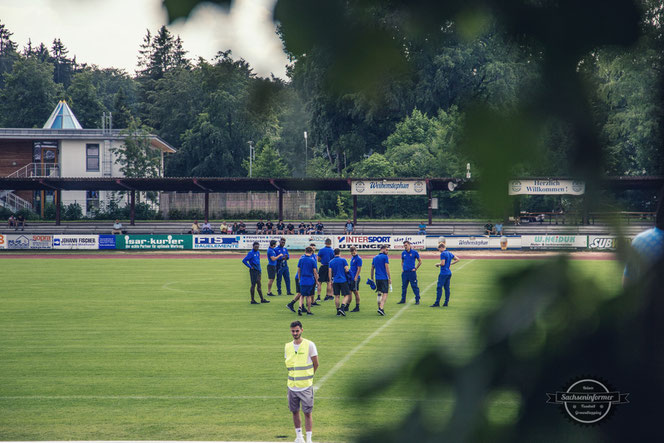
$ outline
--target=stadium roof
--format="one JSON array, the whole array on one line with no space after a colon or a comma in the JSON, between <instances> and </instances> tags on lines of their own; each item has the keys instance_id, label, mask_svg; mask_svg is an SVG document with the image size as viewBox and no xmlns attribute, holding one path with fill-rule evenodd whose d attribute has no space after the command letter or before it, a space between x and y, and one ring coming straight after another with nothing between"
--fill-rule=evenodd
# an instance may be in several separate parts
<instances>
[{"instance_id":1,"label":"stadium roof","mask_svg":"<svg viewBox=\"0 0 664 443\"><path fill-rule=\"evenodd\" d=\"M56 177L34 178L12 178L0 177L0 190L61 190L154 191L177 192L244 192L248 191L267 192L280 190L287 191L350 191L350 178L232 178L186 177L150 178L72 178ZM660 176L641 177L607 177L600 184L600 188L616 190L651 189L660 189L664 184L664 177ZM478 182L455 178L416 178L428 182L430 191L448 191L449 182L455 183L459 191L477 189ZM390 180L416 180L413 178L390 178ZM384 179L358 178L367 181Z\"/></svg>"},{"instance_id":2,"label":"stadium roof","mask_svg":"<svg viewBox=\"0 0 664 443\"><path fill-rule=\"evenodd\" d=\"M43 127L45 129L83 129L72 111L64 100L61 100L56 106L49 118L46 122Z\"/></svg>"}]
</instances>

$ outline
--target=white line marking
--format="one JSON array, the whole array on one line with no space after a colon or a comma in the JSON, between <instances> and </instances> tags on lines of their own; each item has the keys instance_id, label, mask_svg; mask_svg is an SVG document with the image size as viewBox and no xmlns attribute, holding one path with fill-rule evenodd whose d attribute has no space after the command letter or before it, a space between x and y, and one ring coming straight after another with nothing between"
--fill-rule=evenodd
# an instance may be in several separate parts
<instances>
[{"instance_id":1,"label":"white line marking","mask_svg":"<svg viewBox=\"0 0 664 443\"><path fill-rule=\"evenodd\" d=\"M0 400L268 400L275 399L282 400L286 398L286 394L279 396L161 396L139 395L115 396L87 396L83 395L43 396L38 395L32 396L0 396ZM370 400L387 401L420 401L431 402L450 401L452 400L436 399L402 398L396 397L377 397ZM315 399L348 401L363 399L359 397L326 397L321 397Z\"/></svg>"},{"instance_id":2,"label":"white line marking","mask_svg":"<svg viewBox=\"0 0 664 443\"><path fill-rule=\"evenodd\" d=\"M327 380L333 375L356 353L361 349L370 341L379 334L409 308L415 300L411 299L409 303L407 304L385 323L377 329L358 345L347 354L328 372L314 385L314 391L318 391ZM425 288L420 294L422 297L431 287L437 283L437 278ZM457 272L468 264L474 261L474 259L465 262L456 269Z\"/></svg>"},{"instance_id":3,"label":"white line marking","mask_svg":"<svg viewBox=\"0 0 664 443\"><path fill-rule=\"evenodd\" d=\"M189 291L183 290L175 288L171 288L170 285L175 284L180 282L177 281L172 281L174 282L169 282L164 284L162 287L162 289L174 291L184 293L191 292Z\"/></svg>"}]
</instances>

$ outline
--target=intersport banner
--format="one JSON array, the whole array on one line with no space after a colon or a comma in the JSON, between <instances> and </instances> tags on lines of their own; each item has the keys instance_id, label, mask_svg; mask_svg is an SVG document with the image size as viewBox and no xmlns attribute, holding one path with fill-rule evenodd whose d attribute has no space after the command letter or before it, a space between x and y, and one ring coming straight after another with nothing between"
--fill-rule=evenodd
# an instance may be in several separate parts
<instances>
[{"instance_id":1,"label":"intersport banner","mask_svg":"<svg viewBox=\"0 0 664 443\"><path fill-rule=\"evenodd\" d=\"M227 235L194 235L193 242L193 249L222 249L226 250L241 249L241 236Z\"/></svg>"},{"instance_id":2,"label":"intersport banner","mask_svg":"<svg viewBox=\"0 0 664 443\"><path fill-rule=\"evenodd\" d=\"M98 235L53 235L53 249L65 249L74 250L97 249L99 248Z\"/></svg>"},{"instance_id":3,"label":"intersport banner","mask_svg":"<svg viewBox=\"0 0 664 443\"><path fill-rule=\"evenodd\" d=\"M411 242L413 249L425 249L426 245L426 236L420 235L407 236L383 235L344 235L334 237L333 246L343 250L348 250L352 245L361 250L378 250L381 245L387 245L391 249L403 249L403 242L407 240Z\"/></svg>"},{"instance_id":4,"label":"intersport banner","mask_svg":"<svg viewBox=\"0 0 664 443\"><path fill-rule=\"evenodd\" d=\"M588 235L521 235L522 248L538 249L577 248L588 248Z\"/></svg>"},{"instance_id":5,"label":"intersport banner","mask_svg":"<svg viewBox=\"0 0 664 443\"><path fill-rule=\"evenodd\" d=\"M116 249L143 250L178 250L193 249L192 239L193 235L116 235Z\"/></svg>"}]
</instances>

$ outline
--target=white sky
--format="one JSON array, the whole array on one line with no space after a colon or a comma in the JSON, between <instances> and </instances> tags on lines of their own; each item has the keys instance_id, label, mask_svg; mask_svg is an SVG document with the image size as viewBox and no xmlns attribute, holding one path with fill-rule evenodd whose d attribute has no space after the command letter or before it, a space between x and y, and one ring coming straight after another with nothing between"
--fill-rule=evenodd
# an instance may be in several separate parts
<instances>
[{"instance_id":1,"label":"white sky","mask_svg":"<svg viewBox=\"0 0 664 443\"><path fill-rule=\"evenodd\" d=\"M95 64L102 68L113 67L124 69L132 75L136 68L139 47L148 28L153 34L167 22L167 15L161 4L161 0L0 0L0 20L13 34L12 38L22 50L30 38L35 47L42 42L50 48L54 38L59 38L68 49L70 58L76 55L78 63ZM187 21L180 20L167 27L173 34L181 37L188 57L194 60L201 56L209 60L219 51L231 49L234 57L246 59L257 74L265 77L271 73L284 79L287 60L271 19L274 0L234 0L229 12L210 4L202 5L195 9Z\"/></svg>"}]
</instances>

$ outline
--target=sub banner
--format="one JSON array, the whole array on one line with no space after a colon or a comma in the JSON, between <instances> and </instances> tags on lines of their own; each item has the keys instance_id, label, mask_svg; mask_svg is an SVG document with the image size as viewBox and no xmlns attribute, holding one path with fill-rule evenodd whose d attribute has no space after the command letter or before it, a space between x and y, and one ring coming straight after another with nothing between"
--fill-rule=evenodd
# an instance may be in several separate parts
<instances>
[{"instance_id":1,"label":"sub banner","mask_svg":"<svg viewBox=\"0 0 664 443\"><path fill-rule=\"evenodd\" d=\"M35 234L9 234L5 236L7 244L7 249L52 249L53 235Z\"/></svg>"},{"instance_id":2,"label":"sub banner","mask_svg":"<svg viewBox=\"0 0 664 443\"><path fill-rule=\"evenodd\" d=\"M522 245L521 236L443 236L439 237L427 237L427 243L428 247L436 249L439 242L445 242L447 249L500 249L504 250L509 249L521 249Z\"/></svg>"},{"instance_id":3,"label":"sub banner","mask_svg":"<svg viewBox=\"0 0 664 443\"><path fill-rule=\"evenodd\" d=\"M556 249L561 248L565 249L580 248L587 248L588 244L588 236L584 235L521 235L522 248L539 249Z\"/></svg>"},{"instance_id":4,"label":"sub banner","mask_svg":"<svg viewBox=\"0 0 664 443\"><path fill-rule=\"evenodd\" d=\"M193 235L116 235L116 249L141 250L186 250L193 249L192 240Z\"/></svg>"},{"instance_id":5,"label":"sub banner","mask_svg":"<svg viewBox=\"0 0 664 443\"><path fill-rule=\"evenodd\" d=\"M53 249L85 250L86 249L98 249L98 235L53 235Z\"/></svg>"},{"instance_id":6,"label":"sub banner","mask_svg":"<svg viewBox=\"0 0 664 443\"><path fill-rule=\"evenodd\" d=\"M390 249L403 250L404 248L403 241L410 241L412 249L419 249L421 250L426 249L426 236L422 235L402 236L397 235L395 236L391 236L389 246L390 244Z\"/></svg>"},{"instance_id":7,"label":"sub banner","mask_svg":"<svg viewBox=\"0 0 664 443\"><path fill-rule=\"evenodd\" d=\"M234 250L241 249L241 236L225 235L194 235L193 244L193 249L215 249Z\"/></svg>"},{"instance_id":8,"label":"sub banner","mask_svg":"<svg viewBox=\"0 0 664 443\"><path fill-rule=\"evenodd\" d=\"M588 248L592 250L616 250L618 245L619 244L623 244L631 242L631 238L613 236L609 235L589 235L588 238Z\"/></svg>"}]
</instances>

